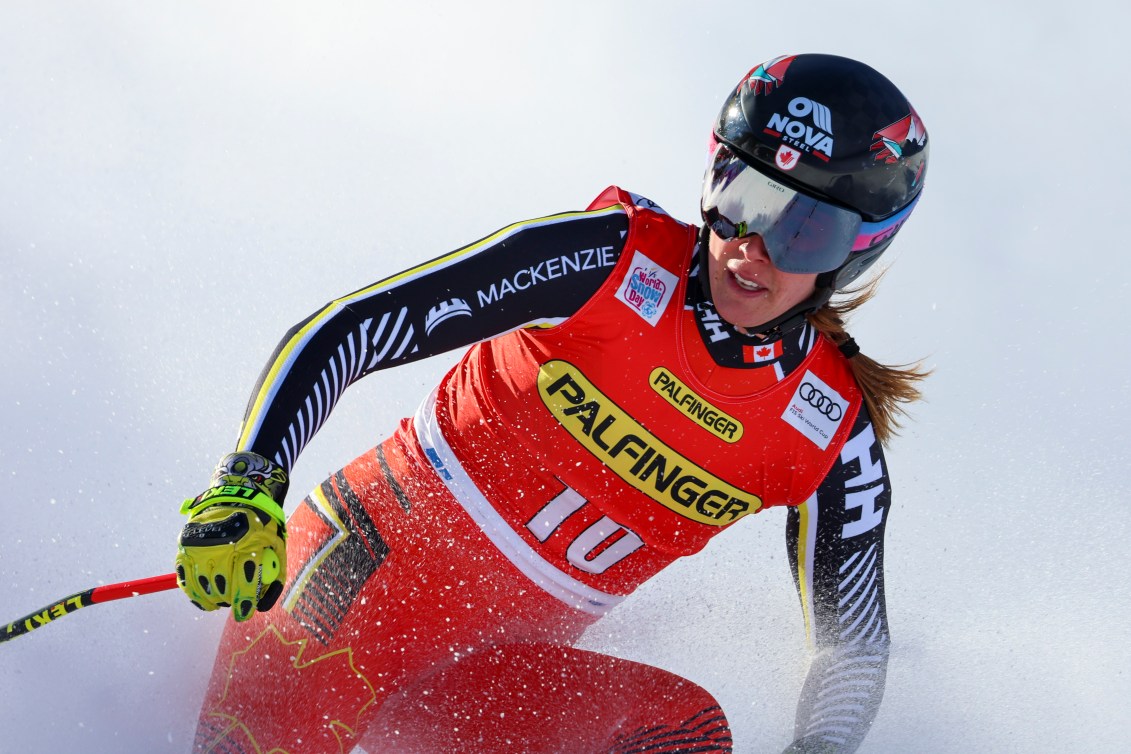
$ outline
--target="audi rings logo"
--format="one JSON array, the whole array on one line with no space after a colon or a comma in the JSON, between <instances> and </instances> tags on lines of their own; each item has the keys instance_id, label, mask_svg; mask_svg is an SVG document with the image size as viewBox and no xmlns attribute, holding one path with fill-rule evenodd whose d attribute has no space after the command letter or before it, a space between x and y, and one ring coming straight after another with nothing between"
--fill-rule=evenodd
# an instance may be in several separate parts
<instances>
[{"instance_id":1,"label":"audi rings logo","mask_svg":"<svg viewBox=\"0 0 1131 754\"><path fill-rule=\"evenodd\" d=\"M841 423L853 409L853 397L846 398L812 371L806 370L781 417L786 422L823 450L827 448L839 429Z\"/></svg>"},{"instance_id":2,"label":"audi rings logo","mask_svg":"<svg viewBox=\"0 0 1131 754\"><path fill-rule=\"evenodd\" d=\"M842 417L844 412L842 406L824 393L810 382L804 382L798 392L799 397L832 421L839 421Z\"/></svg>"}]
</instances>

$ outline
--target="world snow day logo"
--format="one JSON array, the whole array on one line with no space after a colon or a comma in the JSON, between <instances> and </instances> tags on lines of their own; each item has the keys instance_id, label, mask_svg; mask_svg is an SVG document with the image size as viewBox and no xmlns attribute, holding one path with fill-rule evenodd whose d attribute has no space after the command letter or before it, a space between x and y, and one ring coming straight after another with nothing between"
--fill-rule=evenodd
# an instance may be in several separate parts
<instances>
[{"instance_id":1,"label":"world snow day logo","mask_svg":"<svg viewBox=\"0 0 1131 754\"><path fill-rule=\"evenodd\" d=\"M636 266L631 273L625 291L625 301L640 311L646 319L654 317L659 304L662 300L666 291L666 287L662 280L658 277L656 269L648 269Z\"/></svg>"},{"instance_id":2,"label":"world snow day logo","mask_svg":"<svg viewBox=\"0 0 1131 754\"><path fill-rule=\"evenodd\" d=\"M666 292L666 285L658 278L656 269L646 269L638 267L633 270L626 293L628 302L639 309L647 316L651 316Z\"/></svg>"},{"instance_id":3,"label":"world snow day logo","mask_svg":"<svg viewBox=\"0 0 1131 754\"><path fill-rule=\"evenodd\" d=\"M675 276L640 252L636 251L624 282L618 289L616 297L630 307L653 326L658 322L672 297L677 281Z\"/></svg>"}]
</instances>

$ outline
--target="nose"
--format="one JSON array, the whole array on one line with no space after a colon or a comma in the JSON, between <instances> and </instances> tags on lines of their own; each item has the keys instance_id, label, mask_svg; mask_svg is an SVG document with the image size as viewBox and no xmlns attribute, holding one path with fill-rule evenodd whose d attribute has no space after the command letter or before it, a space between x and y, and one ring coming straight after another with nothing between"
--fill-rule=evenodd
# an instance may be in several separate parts
<instances>
[{"instance_id":1,"label":"nose","mask_svg":"<svg viewBox=\"0 0 1131 754\"><path fill-rule=\"evenodd\" d=\"M763 239L757 233L743 238L739 246L739 250L748 261L762 261L769 262L768 254Z\"/></svg>"}]
</instances>

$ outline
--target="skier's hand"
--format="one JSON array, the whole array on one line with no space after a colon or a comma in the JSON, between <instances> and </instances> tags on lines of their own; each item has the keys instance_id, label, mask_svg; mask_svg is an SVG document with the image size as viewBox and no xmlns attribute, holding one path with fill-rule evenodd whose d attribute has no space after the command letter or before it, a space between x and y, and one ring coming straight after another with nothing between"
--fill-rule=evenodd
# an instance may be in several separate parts
<instances>
[{"instance_id":1,"label":"skier's hand","mask_svg":"<svg viewBox=\"0 0 1131 754\"><path fill-rule=\"evenodd\" d=\"M197 497L186 500L180 510L190 516L179 537L176 570L179 586L199 608L209 611L230 606L236 621L246 620L256 611L267 611L273 606L282 592L286 576L285 517L280 503L287 489L286 471L267 459L252 453L244 452L229 455L222 460L212 478L212 487Z\"/></svg>"}]
</instances>

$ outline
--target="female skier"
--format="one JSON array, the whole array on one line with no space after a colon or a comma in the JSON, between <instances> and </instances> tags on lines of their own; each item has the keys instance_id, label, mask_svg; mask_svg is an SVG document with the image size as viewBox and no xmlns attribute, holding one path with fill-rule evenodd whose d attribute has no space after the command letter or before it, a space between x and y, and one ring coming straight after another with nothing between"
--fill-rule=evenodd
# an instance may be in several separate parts
<instances>
[{"instance_id":1,"label":"female skier","mask_svg":"<svg viewBox=\"0 0 1131 754\"><path fill-rule=\"evenodd\" d=\"M883 254L919 199L927 163L927 134L915 110L891 82L860 61L806 53L776 58L750 71L727 98L715 123L701 200L702 226L685 225L642 196L611 186L586 208L520 223L329 303L286 333L255 386L234 452L221 460L207 492L187 501L176 563L180 586L200 609L232 607L201 713L195 748L205 752L521 752L707 752L733 748L726 715L708 691L665 670L574 648L583 631L676 558L694 554L723 529L770 506L788 506L786 545L814 654L800 698L790 752L854 752L866 734L882 697L889 648L882 571L883 534L892 493L881 445L892 436L904 405L917 399L921 369L885 367L862 355L844 327L844 318L871 290L831 302ZM370 373L470 345L463 357L392 436L327 479L284 520L288 474L347 386Z\"/></svg>"}]
</instances>

